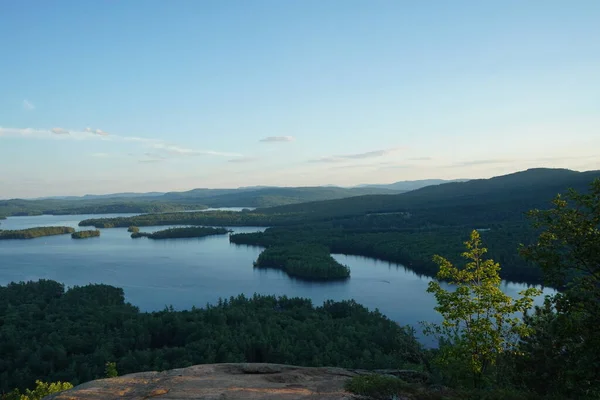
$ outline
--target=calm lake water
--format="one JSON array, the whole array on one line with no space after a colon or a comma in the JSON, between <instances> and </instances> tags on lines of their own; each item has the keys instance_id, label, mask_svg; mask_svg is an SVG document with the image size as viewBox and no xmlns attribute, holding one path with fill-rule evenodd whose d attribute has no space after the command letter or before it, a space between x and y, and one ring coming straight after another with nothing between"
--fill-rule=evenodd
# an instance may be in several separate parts
<instances>
[{"instance_id":1,"label":"calm lake water","mask_svg":"<svg viewBox=\"0 0 600 400\"><path fill-rule=\"evenodd\" d=\"M337 260L351 268L351 278L346 282L318 283L298 281L277 270L254 269L252 263L259 255L262 248L230 244L227 235L190 239L151 240L144 238L133 240L125 228L101 229L101 237L75 241L68 235L44 237L28 240L0 240L0 286L15 281L50 279L61 282L68 286L102 283L124 288L127 301L146 311L162 310L168 304L179 310L216 302L221 297L225 298L243 293L249 297L255 293L307 297L317 306L327 299L339 300L353 299L371 309L377 309L400 324L418 326L419 321L437 322L441 319L434 309L435 299L425 291L430 278L420 276L400 265L357 256L333 255ZM0 221L0 229L20 229L38 226L70 226L81 230L77 225L81 220L89 218L124 216L129 214L112 215L88 215L13 217ZM527 285L503 282L503 291L514 296ZM252 232L265 230L258 227L232 227L235 232ZM143 227L142 231L150 232L167 228L162 227ZM553 290L545 289L544 294L551 294ZM541 303L543 296L536 301Z\"/></svg>"}]
</instances>

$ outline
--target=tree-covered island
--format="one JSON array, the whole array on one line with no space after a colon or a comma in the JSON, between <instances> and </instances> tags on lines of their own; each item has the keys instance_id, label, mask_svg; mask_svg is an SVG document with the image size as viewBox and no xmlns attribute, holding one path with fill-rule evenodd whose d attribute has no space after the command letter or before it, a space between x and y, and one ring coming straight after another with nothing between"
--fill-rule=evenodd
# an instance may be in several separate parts
<instances>
[{"instance_id":1,"label":"tree-covered island","mask_svg":"<svg viewBox=\"0 0 600 400\"><path fill-rule=\"evenodd\" d=\"M71 234L72 239L83 239L95 237L99 237L100 235L100 231L98 230L86 230L82 231L78 231Z\"/></svg>"},{"instance_id":2,"label":"tree-covered island","mask_svg":"<svg viewBox=\"0 0 600 400\"><path fill-rule=\"evenodd\" d=\"M146 237L152 239L164 239L187 238L198 238L207 236L227 234L231 231L224 228L202 227L186 227L182 228L172 228L151 233L140 232L139 229L131 234L131 238L135 238Z\"/></svg>"},{"instance_id":3,"label":"tree-covered island","mask_svg":"<svg viewBox=\"0 0 600 400\"><path fill-rule=\"evenodd\" d=\"M31 239L45 236L49 236L67 234L75 232L75 228L60 226L51 227L38 227L30 228L19 230L0 230L0 240L17 239Z\"/></svg>"},{"instance_id":4,"label":"tree-covered island","mask_svg":"<svg viewBox=\"0 0 600 400\"><path fill-rule=\"evenodd\" d=\"M255 268L272 268L281 269L289 275L296 278L307 280L342 280L350 278L350 269L346 266L339 263L331 257L329 250L326 246L301 244L299 245L276 246L268 248L262 252L254 263Z\"/></svg>"}]
</instances>

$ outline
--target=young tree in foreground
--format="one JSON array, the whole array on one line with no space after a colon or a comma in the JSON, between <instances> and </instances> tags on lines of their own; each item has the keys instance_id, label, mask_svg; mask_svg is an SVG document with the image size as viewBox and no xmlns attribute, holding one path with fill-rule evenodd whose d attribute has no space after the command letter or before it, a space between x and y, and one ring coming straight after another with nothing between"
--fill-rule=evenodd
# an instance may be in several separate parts
<instances>
[{"instance_id":1,"label":"young tree in foreground","mask_svg":"<svg viewBox=\"0 0 600 400\"><path fill-rule=\"evenodd\" d=\"M68 382L58 382L48 383L36 380L36 386L34 390L26 389L25 394L21 394L19 390L15 390L3 396L2 399L11 400L40 400L49 395L73 388L72 384Z\"/></svg>"},{"instance_id":2,"label":"young tree in foreground","mask_svg":"<svg viewBox=\"0 0 600 400\"><path fill-rule=\"evenodd\" d=\"M600 178L592 183L589 193L581 194L571 190L563 197L558 195L553 202L554 207L548 210L533 210L529 214L536 228L542 229L537 243L522 249L522 255L541 266L547 283L562 288L561 292L548 299L545 307L536 309L535 313L526 317L526 322L536 333L522 342L524 356L520 366L520 374L528 386L533 387L542 394L560 394L562 398L600 398L600 336L598 332L600 325Z\"/></svg>"},{"instance_id":3,"label":"young tree in foreground","mask_svg":"<svg viewBox=\"0 0 600 400\"><path fill-rule=\"evenodd\" d=\"M495 365L502 354L515 352L519 336L528 336L529 330L515 314L531 308L533 303L533 297L540 294L539 290L532 288L520 292L521 298L515 300L501 291L500 287L499 264L483 258L488 249L482 247L481 239L478 231L474 230L466 244L467 251L461 255L468 260L464 268L457 268L444 258L436 255L433 260L439 265L438 280L448 281L456 290L446 290L436 281L430 281L427 291L434 294L438 304L435 309L442 314L444 319L441 325L427 324L424 333L437 336L442 344L437 361L442 364L451 365L459 364L471 374L474 387L480 387L489 368Z\"/></svg>"}]
</instances>

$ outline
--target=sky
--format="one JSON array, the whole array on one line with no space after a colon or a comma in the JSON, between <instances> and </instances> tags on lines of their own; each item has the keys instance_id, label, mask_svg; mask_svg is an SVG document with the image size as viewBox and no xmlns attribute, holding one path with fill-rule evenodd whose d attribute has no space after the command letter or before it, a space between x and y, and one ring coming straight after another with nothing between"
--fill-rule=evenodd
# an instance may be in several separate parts
<instances>
[{"instance_id":1,"label":"sky","mask_svg":"<svg viewBox=\"0 0 600 400\"><path fill-rule=\"evenodd\" d=\"M535 167L553 167L580 170L600 169L600 1L593 0L498 1L306 0L187 0L57 1L5 0L0 2L0 198L185 190L201 187L352 185L432 178L485 178Z\"/></svg>"}]
</instances>

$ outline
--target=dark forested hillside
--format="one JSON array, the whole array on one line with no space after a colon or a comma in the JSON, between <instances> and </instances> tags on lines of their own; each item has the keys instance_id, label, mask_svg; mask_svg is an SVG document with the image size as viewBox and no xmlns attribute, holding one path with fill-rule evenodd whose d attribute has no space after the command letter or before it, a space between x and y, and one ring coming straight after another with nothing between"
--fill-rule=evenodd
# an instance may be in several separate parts
<instances>
[{"instance_id":1,"label":"dark forested hillside","mask_svg":"<svg viewBox=\"0 0 600 400\"><path fill-rule=\"evenodd\" d=\"M569 188L585 191L593 179L600 176L600 171L580 172L562 169L548 169L538 168L492 178L449 183L425 187L420 189L392 196L375 195L320 202L314 202L268 208L260 211L271 214L294 213L303 213L307 215L317 215L325 217L361 215L372 213L379 213L433 209L428 214L432 215L436 209L446 208L465 212L472 207L477 209L482 208L487 212L496 213L504 210L515 215L546 204L558 193L564 192Z\"/></svg>"},{"instance_id":2,"label":"dark forested hillside","mask_svg":"<svg viewBox=\"0 0 600 400\"><path fill-rule=\"evenodd\" d=\"M0 288L0 393L14 389L31 387L36 379L47 381L66 381L76 384L103 377L106 362L115 362L119 373L170 369L204 363L233 362L266 362L313 366L335 366L355 368L401 368L409 364L420 364L422 360L421 347L408 329L403 328L376 311L372 312L353 301L329 302L317 307L308 299L267 296L239 297L222 300L212 306L177 312L167 308L163 312L143 313L124 301L124 290L105 285L93 285L73 288L65 292L62 283L41 280L37 282L13 284Z\"/></svg>"}]
</instances>

